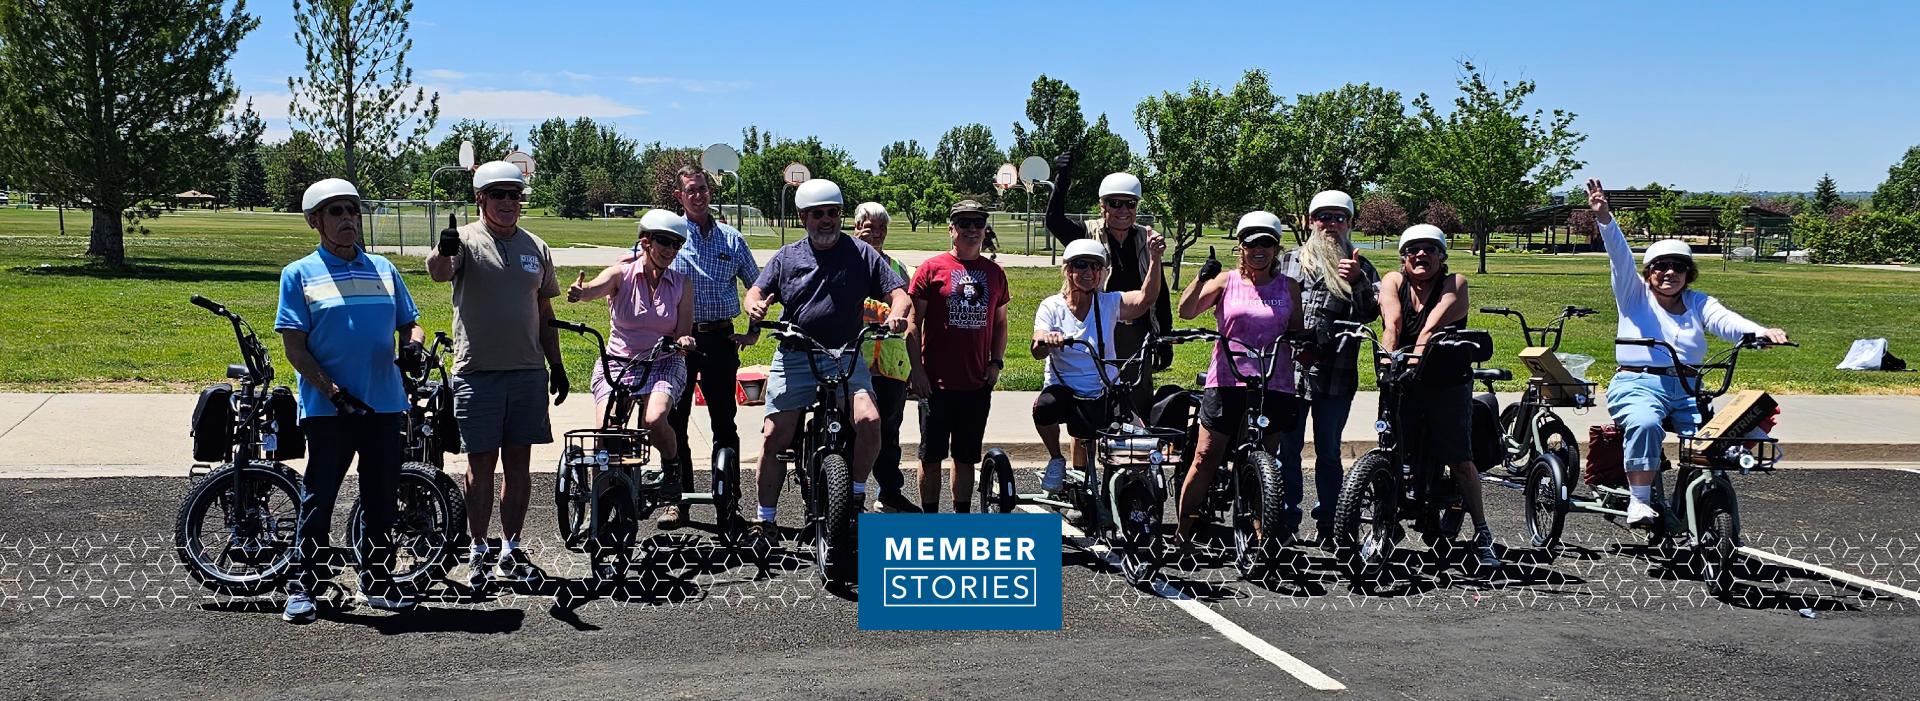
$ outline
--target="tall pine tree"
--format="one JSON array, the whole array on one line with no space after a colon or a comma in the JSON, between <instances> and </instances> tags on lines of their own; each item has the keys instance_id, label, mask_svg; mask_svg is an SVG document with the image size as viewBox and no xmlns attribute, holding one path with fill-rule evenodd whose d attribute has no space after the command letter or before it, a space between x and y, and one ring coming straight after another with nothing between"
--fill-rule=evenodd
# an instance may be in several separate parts
<instances>
[{"instance_id":1,"label":"tall pine tree","mask_svg":"<svg viewBox=\"0 0 1920 701\"><path fill-rule=\"evenodd\" d=\"M240 0L128 0L111 4L84 0L0 0L0 123L7 127L0 139L0 160L11 164L9 175L18 186L49 194L57 202L91 201L93 212L88 255L114 268L125 264L125 213L182 191L223 158L220 125L237 94L226 65L243 37L258 25Z\"/></svg>"}]
</instances>

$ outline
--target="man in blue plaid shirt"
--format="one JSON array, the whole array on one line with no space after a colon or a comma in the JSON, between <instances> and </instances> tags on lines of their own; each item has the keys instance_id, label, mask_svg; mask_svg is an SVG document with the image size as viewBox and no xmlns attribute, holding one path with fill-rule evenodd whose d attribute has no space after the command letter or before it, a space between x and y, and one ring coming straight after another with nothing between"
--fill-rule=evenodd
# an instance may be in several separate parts
<instances>
[{"instance_id":1,"label":"man in blue plaid shirt","mask_svg":"<svg viewBox=\"0 0 1920 701\"><path fill-rule=\"evenodd\" d=\"M742 233L713 219L709 208L712 195L707 173L693 164L677 170L675 198L679 201L692 234L680 250L671 268L690 278L695 301L693 334L698 354L688 356L689 381L696 382L708 406L714 448L728 447L738 451L735 392L740 347L757 342L757 334L736 334L733 319L740 314L739 290L751 286L760 272ZM679 461L681 485L692 485L692 463L687 437L694 392L684 392L669 418L681 455L690 457ZM663 509L657 525L665 531L684 526L689 506L684 503ZM733 514L718 514L717 519L732 518Z\"/></svg>"}]
</instances>

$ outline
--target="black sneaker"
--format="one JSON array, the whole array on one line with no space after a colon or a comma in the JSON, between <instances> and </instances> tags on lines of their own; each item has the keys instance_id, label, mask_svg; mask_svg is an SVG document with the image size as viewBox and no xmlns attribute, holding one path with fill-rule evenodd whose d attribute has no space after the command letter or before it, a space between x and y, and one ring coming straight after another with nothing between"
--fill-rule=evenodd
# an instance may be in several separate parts
<instances>
[{"instance_id":1,"label":"black sneaker","mask_svg":"<svg viewBox=\"0 0 1920 701\"><path fill-rule=\"evenodd\" d=\"M923 513L921 508L898 492L882 492L877 499L877 512L882 513Z\"/></svg>"}]
</instances>

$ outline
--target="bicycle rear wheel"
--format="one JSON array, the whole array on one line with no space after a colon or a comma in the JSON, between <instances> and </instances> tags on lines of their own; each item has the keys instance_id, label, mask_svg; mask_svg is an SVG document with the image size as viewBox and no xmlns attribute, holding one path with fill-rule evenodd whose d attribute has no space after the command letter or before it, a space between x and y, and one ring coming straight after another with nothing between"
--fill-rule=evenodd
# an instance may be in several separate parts
<instances>
[{"instance_id":1,"label":"bicycle rear wheel","mask_svg":"<svg viewBox=\"0 0 1920 701\"><path fill-rule=\"evenodd\" d=\"M427 462L410 462L402 466L395 483L396 512L388 538L395 558L389 568L392 582L419 590L432 581L442 578L455 563L466 539L466 515L463 494L444 474ZM357 566L362 572L368 572L369 545L365 543L363 498L356 498L349 512L348 533Z\"/></svg>"}]
</instances>

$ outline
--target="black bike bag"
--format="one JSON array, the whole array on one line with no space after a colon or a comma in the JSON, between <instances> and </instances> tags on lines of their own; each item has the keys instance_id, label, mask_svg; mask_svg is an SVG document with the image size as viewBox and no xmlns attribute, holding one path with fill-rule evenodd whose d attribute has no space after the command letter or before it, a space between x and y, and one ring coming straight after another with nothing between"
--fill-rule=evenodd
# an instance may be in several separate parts
<instances>
[{"instance_id":1,"label":"black bike bag","mask_svg":"<svg viewBox=\"0 0 1920 701\"><path fill-rule=\"evenodd\" d=\"M267 407L268 415L274 425L277 449L270 454L271 459L279 461L301 459L305 457L305 439L304 432L299 425L299 418L297 398L287 387L274 387L270 394Z\"/></svg>"},{"instance_id":2,"label":"black bike bag","mask_svg":"<svg viewBox=\"0 0 1920 701\"><path fill-rule=\"evenodd\" d=\"M192 443L193 459L200 462L217 463L226 461L231 455L234 413L231 400L232 386L227 383L219 383L205 387L199 395L191 417L190 432Z\"/></svg>"}]
</instances>

